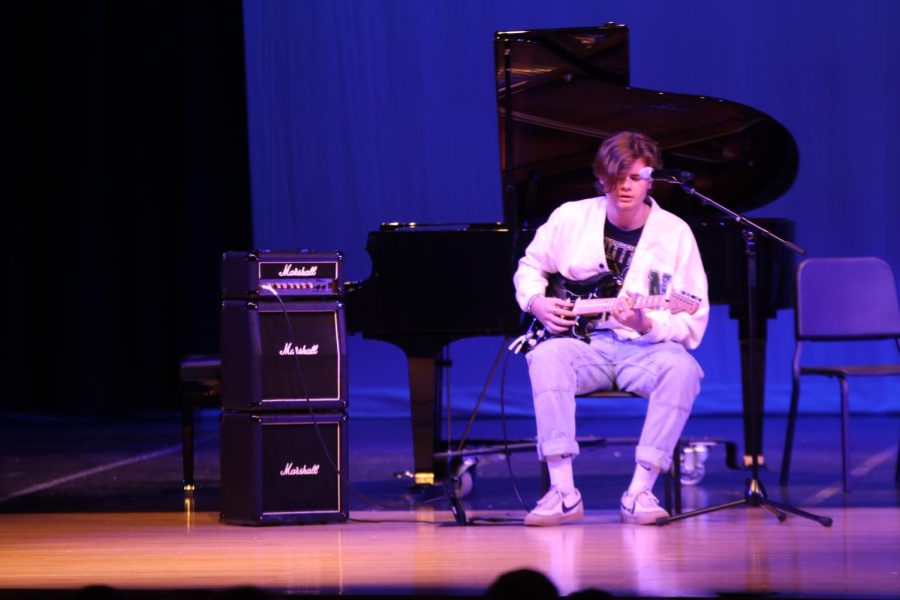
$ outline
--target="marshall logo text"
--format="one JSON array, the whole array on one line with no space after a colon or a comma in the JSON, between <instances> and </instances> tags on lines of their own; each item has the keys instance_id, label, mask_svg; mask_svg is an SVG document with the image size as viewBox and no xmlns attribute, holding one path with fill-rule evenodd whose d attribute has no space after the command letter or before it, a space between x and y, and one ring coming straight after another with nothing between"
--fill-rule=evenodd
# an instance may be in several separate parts
<instances>
[{"instance_id":1,"label":"marshall logo text","mask_svg":"<svg viewBox=\"0 0 900 600\"><path fill-rule=\"evenodd\" d=\"M315 464L311 467L304 464L302 467L296 466L291 461L285 464L284 469L279 472L279 475L284 476L316 476L319 474L320 466L319 464Z\"/></svg>"},{"instance_id":2,"label":"marshall logo text","mask_svg":"<svg viewBox=\"0 0 900 600\"><path fill-rule=\"evenodd\" d=\"M284 267L278 274L281 277L315 277L317 273L318 265L314 265L307 267L302 267L294 268L293 264L287 263Z\"/></svg>"},{"instance_id":3,"label":"marshall logo text","mask_svg":"<svg viewBox=\"0 0 900 600\"><path fill-rule=\"evenodd\" d=\"M299 347L294 346L292 342L286 342L283 347L278 353L282 356L291 356L295 355L314 356L318 355L319 349L319 345L315 344L311 346L304 345Z\"/></svg>"}]
</instances>

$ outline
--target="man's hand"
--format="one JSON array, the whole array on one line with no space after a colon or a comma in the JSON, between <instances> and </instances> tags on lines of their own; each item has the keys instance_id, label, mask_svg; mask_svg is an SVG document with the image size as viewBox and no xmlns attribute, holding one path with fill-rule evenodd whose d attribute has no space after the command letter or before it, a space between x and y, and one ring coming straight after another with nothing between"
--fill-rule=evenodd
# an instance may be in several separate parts
<instances>
[{"instance_id":1,"label":"man's hand","mask_svg":"<svg viewBox=\"0 0 900 600\"><path fill-rule=\"evenodd\" d=\"M621 297L617 298L614 310L613 315L620 324L630 328L640 333L646 333L652 326L652 322L644 313L643 309L632 309L637 299L641 298L641 295L630 291L626 291L627 297Z\"/></svg>"},{"instance_id":2,"label":"man's hand","mask_svg":"<svg viewBox=\"0 0 900 600\"><path fill-rule=\"evenodd\" d=\"M574 305L571 301L563 300L558 298L543 296L536 296L531 303L531 312L544 326L550 332L556 334L562 333L574 325L576 314L570 310Z\"/></svg>"}]
</instances>

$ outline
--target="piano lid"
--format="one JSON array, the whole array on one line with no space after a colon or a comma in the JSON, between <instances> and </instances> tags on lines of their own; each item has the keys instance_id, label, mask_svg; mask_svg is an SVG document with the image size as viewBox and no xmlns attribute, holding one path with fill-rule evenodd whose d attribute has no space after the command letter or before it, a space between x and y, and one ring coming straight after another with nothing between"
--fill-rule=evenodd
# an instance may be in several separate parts
<instances>
[{"instance_id":1,"label":"piano lid","mask_svg":"<svg viewBox=\"0 0 900 600\"><path fill-rule=\"evenodd\" d=\"M740 213L768 204L790 189L798 168L797 146L790 132L771 117L751 107L713 97L671 93L630 87L628 26L609 24L597 27L501 32L495 34L495 62L504 192L504 221L512 226L537 227L561 202L597 195L591 165L600 142L620 130L633 130L647 133L661 145L665 167L695 172L694 184L700 192ZM652 193L662 206L684 218L721 215L673 185L656 183Z\"/></svg>"}]
</instances>

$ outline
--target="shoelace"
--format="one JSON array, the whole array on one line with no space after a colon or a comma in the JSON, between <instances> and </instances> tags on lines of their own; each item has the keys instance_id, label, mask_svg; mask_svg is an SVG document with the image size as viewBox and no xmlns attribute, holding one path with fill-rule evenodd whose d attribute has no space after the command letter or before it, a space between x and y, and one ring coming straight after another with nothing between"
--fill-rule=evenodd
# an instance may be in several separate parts
<instances>
[{"instance_id":1,"label":"shoelace","mask_svg":"<svg viewBox=\"0 0 900 600\"><path fill-rule=\"evenodd\" d=\"M557 501L561 502L563 499L563 494L558 488L554 488L543 497L538 503L539 506L547 506Z\"/></svg>"},{"instance_id":2,"label":"shoelace","mask_svg":"<svg viewBox=\"0 0 900 600\"><path fill-rule=\"evenodd\" d=\"M559 488L554 487L542 498L538 501L537 506L542 507L546 507L558 502L564 504L566 496ZM578 504L577 500L573 505L573 506Z\"/></svg>"},{"instance_id":3,"label":"shoelace","mask_svg":"<svg viewBox=\"0 0 900 600\"><path fill-rule=\"evenodd\" d=\"M639 504L639 497L646 495L653 504L659 505L659 500L651 491L647 490L643 490L634 496L634 504L637 505Z\"/></svg>"},{"instance_id":4,"label":"shoelace","mask_svg":"<svg viewBox=\"0 0 900 600\"><path fill-rule=\"evenodd\" d=\"M647 495L652 504L659 506L659 500L653 494L650 490L645 489L635 494L631 495L633 502L630 508L626 506L622 502L622 506L631 512L635 511L639 505L643 507L647 504L640 503L639 500L642 496Z\"/></svg>"}]
</instances>

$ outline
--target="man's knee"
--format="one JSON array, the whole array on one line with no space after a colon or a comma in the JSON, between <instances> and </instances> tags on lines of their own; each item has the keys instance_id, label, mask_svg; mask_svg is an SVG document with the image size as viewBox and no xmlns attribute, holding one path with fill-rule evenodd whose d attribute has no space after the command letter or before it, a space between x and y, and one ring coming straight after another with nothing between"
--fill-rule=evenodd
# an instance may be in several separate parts
<instances>
[{"instance_id":1,"label":"man's knee","mask_svg":"<svg viewBox=\"0 0 900 600\"><path fill-rule=\"evenodd\" d=\"M671 351L666 353L665 360L661 362L662 367L660 376L669 378L697 388L699 393L699 384L704 375L701 367L694 357L682 348L676 348Z\"/></svg>"}]
</instances>

